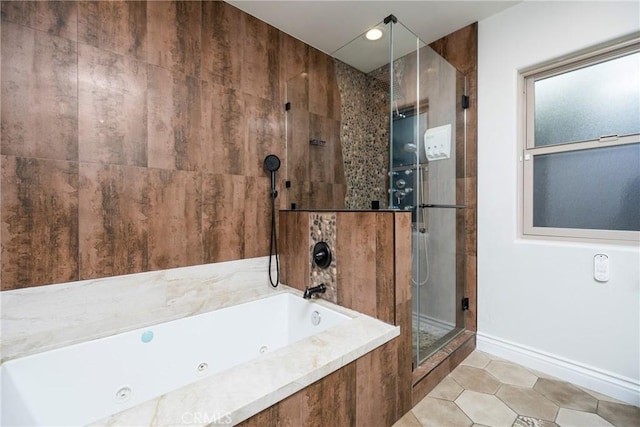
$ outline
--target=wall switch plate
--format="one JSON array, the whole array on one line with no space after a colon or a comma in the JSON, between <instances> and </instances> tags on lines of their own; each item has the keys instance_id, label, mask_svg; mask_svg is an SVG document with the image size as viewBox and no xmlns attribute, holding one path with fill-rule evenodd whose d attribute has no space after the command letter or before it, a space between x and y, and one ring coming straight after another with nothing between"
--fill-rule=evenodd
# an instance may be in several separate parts
<instances>
[{"instance_id":1,"label":"wall switch plate","mask_svg":"<svg viewBox=\"0 0 640 427\"><path fill-rule=\"evenodd\" d=\"M594 255L594 279L599 282L608 282L610 275L610 268L609 259L608 255L601 253Z\"/></svg>"}]
</instances>

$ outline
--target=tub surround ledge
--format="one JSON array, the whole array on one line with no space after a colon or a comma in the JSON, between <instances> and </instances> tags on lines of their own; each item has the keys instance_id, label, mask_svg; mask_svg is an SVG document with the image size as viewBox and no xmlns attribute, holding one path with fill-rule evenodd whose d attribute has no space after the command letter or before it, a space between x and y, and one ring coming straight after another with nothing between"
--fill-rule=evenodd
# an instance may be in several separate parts
<instances>
[{"instance_id":1,"label":"tub surround ledge","mask_svg":"<svg viewBox=\"0 0 640 427\"><path fill-rule=\"evenodd\" d=\"M29 355L251 301L283 293L302 295L301 291L282 284L274 290L267 282L268 257L190 267L2 292L2 362ZM235 425L303 389L399 336L400 328L321 299L313 300L351 318L348 322L275 351L266 353L251 361L205 378L98 421L91 425L101 426L116 425ZM225 343L220 342L220 351L224 351Z\"/></svg>"},{"instance_id":2,"label":"tub surround ledge","mask_svg":"<svg viewBox=\"0 0 640 427\"><path fill-rule=\"evenodd\" d=\"M0 340L0 352L3 362L20 357L124 332L155 324L178 319L234 305L274 294L268 283L268 257L254 258L133 274L5 291L0 293L2 332Z\"/></svg>"},{"instance_id":3,"label":"tub surround ledge","mask_svg":"<svg viewBox=\"0 0 640 427\"><path fill-rule=\"evenodd\" d=\"M188 424L194 426L225 424L235 425L266 409L368 353L399 335L399 328L332 304L332 309L355 317L345 325L331 329L272 353L268 353L250 362L211 376L94 423L91 426L134 425L150 425L159 426ZM298 292L285 287L281 292Z\"/></svg>"}]
</instances>

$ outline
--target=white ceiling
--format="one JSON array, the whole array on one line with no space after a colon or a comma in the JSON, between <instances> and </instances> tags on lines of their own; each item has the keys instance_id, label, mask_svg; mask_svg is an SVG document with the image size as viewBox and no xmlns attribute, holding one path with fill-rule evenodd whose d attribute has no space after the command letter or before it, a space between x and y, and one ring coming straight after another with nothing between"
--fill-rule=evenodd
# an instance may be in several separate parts
<instances>
[{"instance_id":1,"label":"white ceiling","mask_svg":"<svg viewBox=\"0 0 640 427\"><path fill-rule=\"evenodd\" d=\"M325 0L226 0L227 2L308 44L330 55L380 22L390 14L395 15L402 24L414 33L424 42L428 44L474 22L479 21L499 12L521 1L451 0L416 0L412 1L396 0L355 0L347 1Z\"/></svg>"}]
</instances>

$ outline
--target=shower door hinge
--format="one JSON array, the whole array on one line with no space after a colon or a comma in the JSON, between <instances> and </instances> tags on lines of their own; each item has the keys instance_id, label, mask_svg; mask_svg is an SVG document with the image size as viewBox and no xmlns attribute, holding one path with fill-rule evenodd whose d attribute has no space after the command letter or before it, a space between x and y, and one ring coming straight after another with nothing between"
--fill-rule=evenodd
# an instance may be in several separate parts
<instances>
[{"instance_id":1,"label":"shower door hinge","mask_svg":"<svg viewBox=\"0 0 640 427\"><path fill-rule=\"evenodd\" d=\"M463 109L468 109L470 106L470 100L469 96L465 95L462 95L461 104Z\"/></svg>"},{"instance_id":2,"label":"shower door hinge","mask_svg":"<svg viewBox=\"0 0 640 427\"><path fill-rule=\"evenodd\" d=\"M461 306L462 311L467 311L469 308L469 298L467 297L463 298L462 297Z\"/></svg>"},{"instance_id":3,"label":"shower door hinge","mask_svg":"<svg viewBox=\"0 0 640 427\"><path fill-rule=\"evenodd\" d=\"M399 21L397 19L393 14L388 15L383 21L385 25L391 22L395 24Z\"/></svg>"},{"instance_id":4,"label":"shower door hinge","mask_svg":"<svg viewBox=\"0 0 640 427\"><path fill-rule=\"evenodd\" d=\"M291 110L291 104L292 103L288 102L286 103L285 104L285 111L287 111Z\"/></svg>"}]
</instances>

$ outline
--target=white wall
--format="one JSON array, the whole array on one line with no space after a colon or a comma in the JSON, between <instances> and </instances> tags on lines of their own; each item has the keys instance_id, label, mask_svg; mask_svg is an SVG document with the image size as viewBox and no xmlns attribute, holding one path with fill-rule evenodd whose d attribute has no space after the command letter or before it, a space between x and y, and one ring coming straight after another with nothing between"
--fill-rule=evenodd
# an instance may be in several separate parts
<instances>
[{"instance_id":1,"label":"white wall","mask_svg":"<svg viewBox=\"0 0 640 427\"><path fill-rule=\"evenodd\" d=\"M539 2L521 3L479 23L478 130L478 348L494 353L640 406L640 252L637 246L629 246L524 240L519 236L518 225L518 70L640 30L640 2ZM611 278L607 284L597 283L592 276L593 255L599 252L608 253L611 263Z\"/></svg>"}]
</instances>

